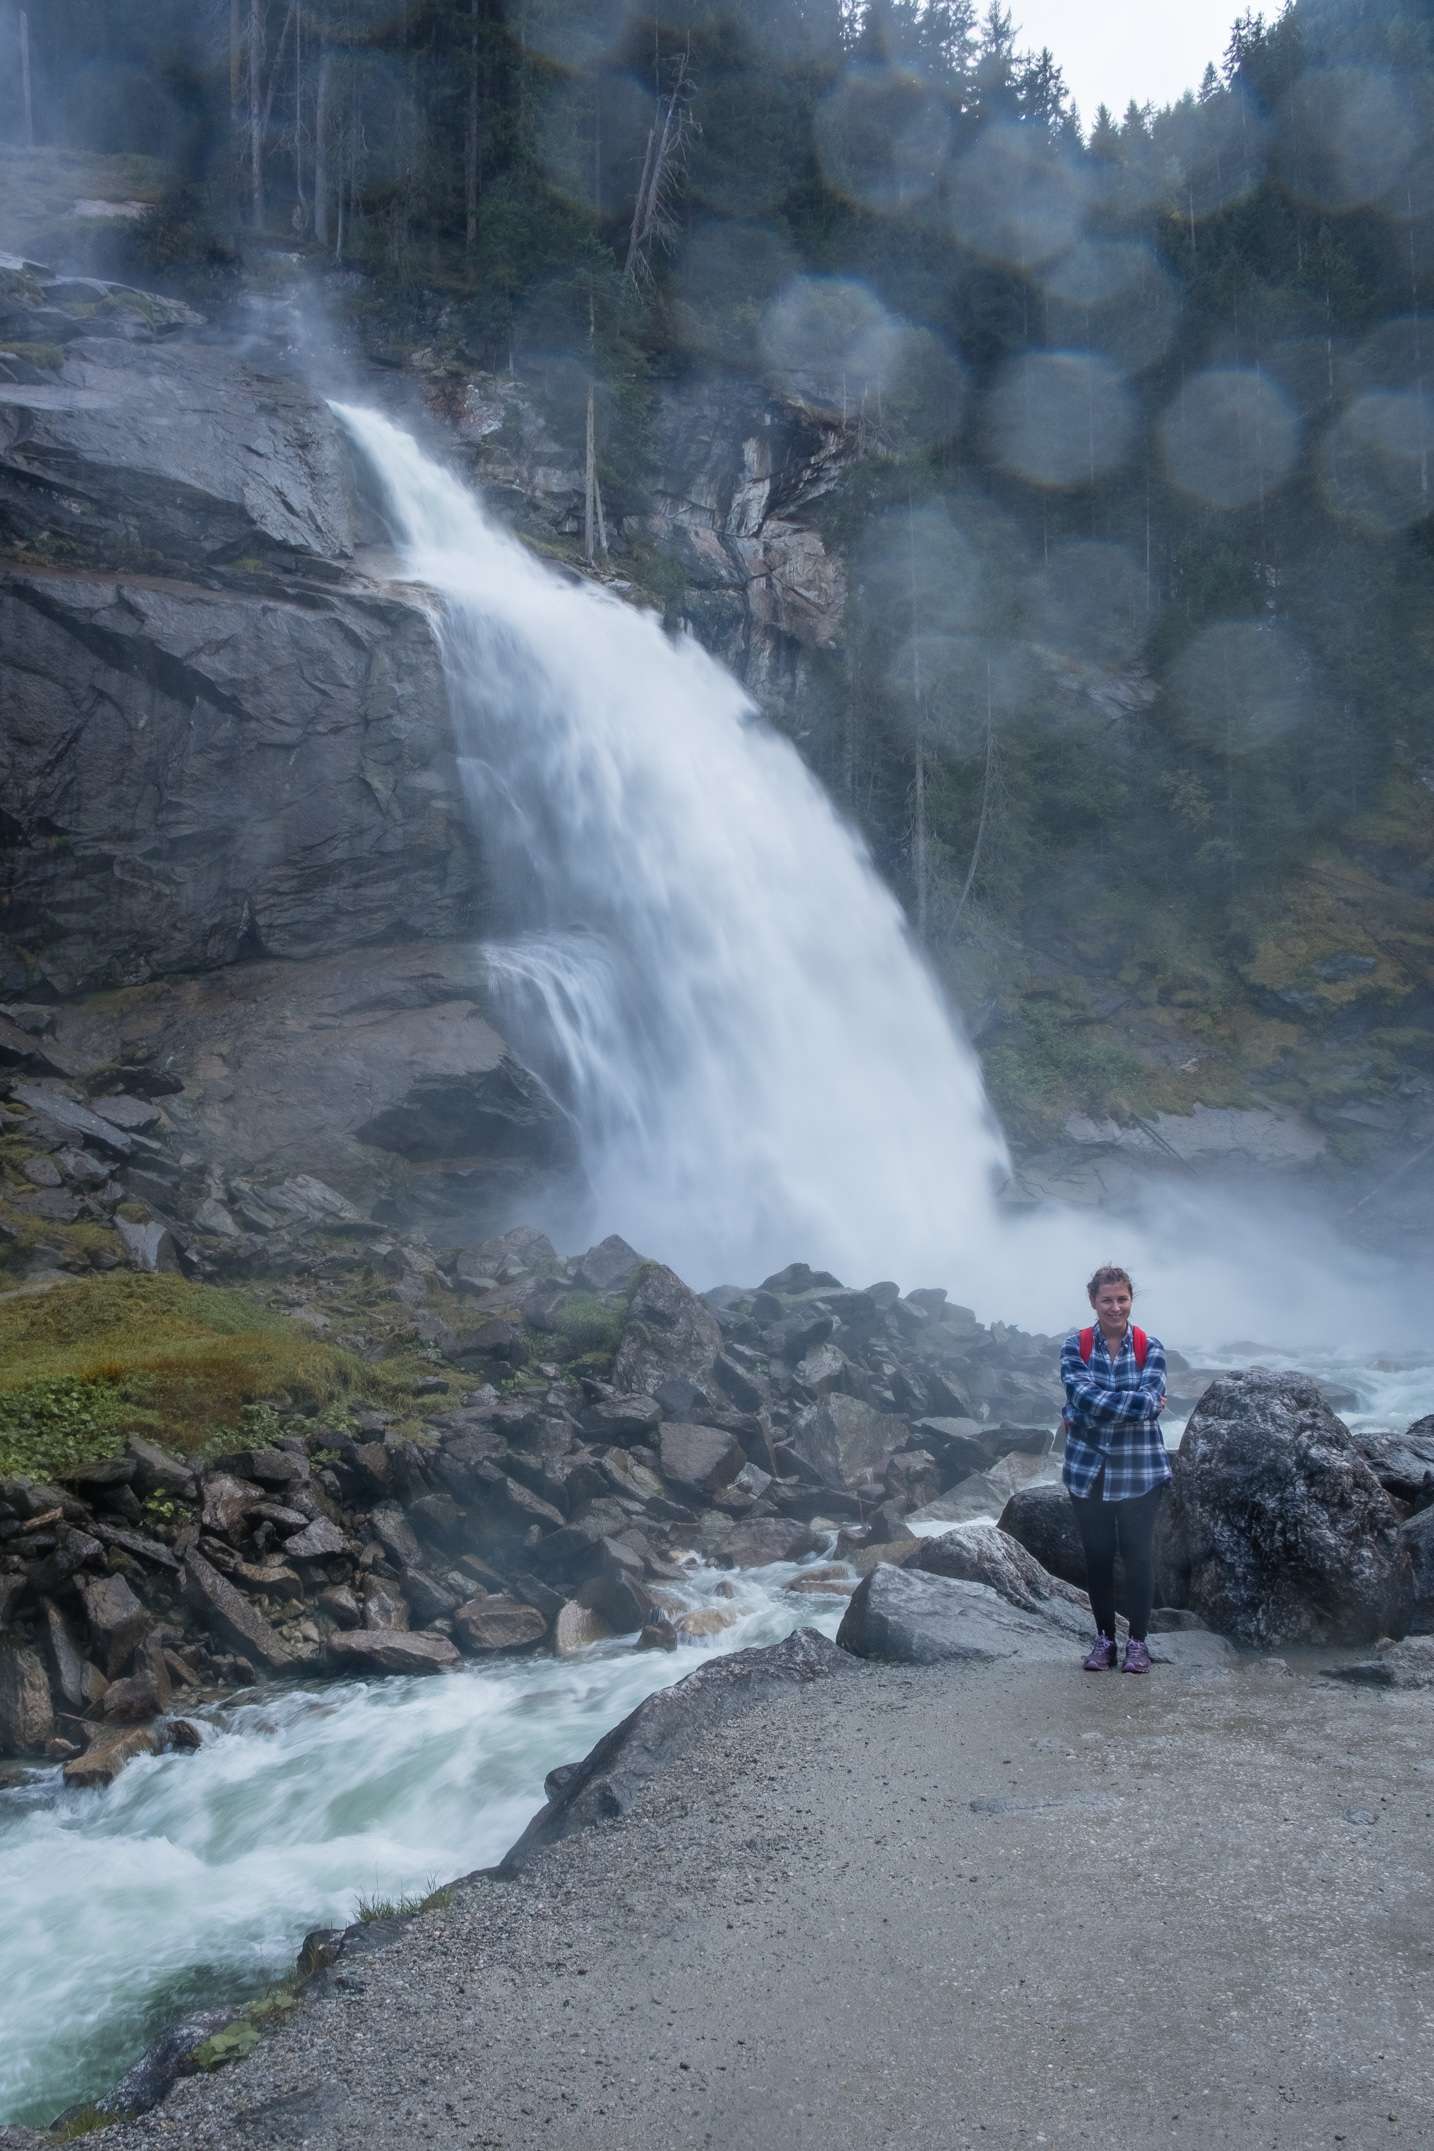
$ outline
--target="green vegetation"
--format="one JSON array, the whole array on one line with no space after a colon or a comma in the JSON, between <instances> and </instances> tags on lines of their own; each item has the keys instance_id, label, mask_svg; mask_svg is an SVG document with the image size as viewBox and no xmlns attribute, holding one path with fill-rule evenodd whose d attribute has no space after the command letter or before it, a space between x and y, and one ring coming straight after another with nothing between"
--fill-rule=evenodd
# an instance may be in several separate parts
<instances>
[{"instance_id":1,"label":"green vegetation","mask_svg":"<svg viewBox=\"0 0 1434 2151\"><path fill-rule=\"evenodd\" d=\"M55 2144L64 2144L77 2141L101 2129L114 2126L116 2122L124 2117L92 2104L84 2104L75 2108L45 2132L45 2141Z\"/></svg>"},{"instance_id":2,"label":"green vegetation","mask_svg":"<svg viewBox=\"0 0 1434 2151\"><path fill-rule=\"evenodd\" d=\"M251 1293L200 1285L177 1277L116 1271L35 1294L0 1299L0 1470L40 1474L120 1450L126 1430L144 1430L187 1454L242 1429L250 1440L264 1439L263 1399L282 1396L297 1409L404 1400L411 1390L414 1367L400 1356L367 1362L267 1307Z\"/></svg>"},{"instance_id":3,"label":"green vegetation","mask_svg":"<svg viewBox=\"0 0 1434 2151\"><path fill-rule=\"evenodd\" d=\"M188 2066L195 2071L208 2072L245 2058L258 2046L263 2035L299 2006L300 1975L290 1975L266 1989L245 2005L234 2021L204 2040L188 2055Z\"/></svg>"},{"instance_id":4,"label":"green vegetation","mask_svg":"<svg viewBox=\"0 0 1434 2151\"><path fill-rule=\"evenodd\" d=\"M423 1894L404 1894L394 1899L372 1896L359 1896L355 1910L356 1922L363 1924L410 1917L447 1908L454 1898L454 1884L433 1885Z\"/></svg>"},{"instance_id":5,"label":"green vegetation","mask_svg":"<svg viewBox=\"0 0 1434 2151\"><path fill-rule=\"evenodd\" d=\"M566 1296L557 1308L554 1319L556 1327L553 1357L561 1363L582 1359L590 1366L596 1359L609 1365L620 1341L626 1317L625 1308L592 1294L579 1292Z\"/></svg>"}]
</instances>

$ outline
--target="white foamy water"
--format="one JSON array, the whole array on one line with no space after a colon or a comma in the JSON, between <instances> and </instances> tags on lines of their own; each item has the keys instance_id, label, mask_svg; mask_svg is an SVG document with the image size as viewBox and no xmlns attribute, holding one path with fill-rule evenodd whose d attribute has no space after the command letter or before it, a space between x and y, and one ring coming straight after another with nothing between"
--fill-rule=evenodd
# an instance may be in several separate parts
<instances>
[{"instance_id":1,"label":"white foamy water","mask_svg":"<svg viewBox=\"0 0 1434 2151\"><path fill-rule=\"evenodd\" d=\"M309 1928L352 1921L361 1897L394 1899L497 1861L543 1802L543 1776L557 1764L576 1760L647 1695L680 1678L713 1654L776 1641L800 1624L835 1635L842 1603L781 1591L799 1567L784 1565L727 1577L734 1599L716 1599L717 1573L696 1569L680 1594L694 1606L720 1605L738 1618L715 1638L668 1653L636 1653L630 1637L571 1659L515 1658L437 1678L404 1678L272 1692L197 1715L206 1737L198 1753L138 1760L101 1794L66 1792L57 1770L36 1771L23 1788L0 1796L0 2119L45 2123L71 2101L107 2092L153 2037L184 2011L254 1991L288 1971Z\"/></svg>"},{"instance_id":2,"label":"white foamy water","mask_svg":"<svg viewBox=\"0 0 1434 2151\"><path fill-rule=\"evenodd\" d=\"M411 573L441 597L440 628L460 753L502 926L489 966L508 1032L522 1057L547 1074L574 1116L589 1187L588 1222L563 1222L564 1242L614 1230L697 1284L760 1276L798 1255L847 1275L951 1276L960 1244L987 1223L1004 1153L975 1062L909 937L899 906L792 747L761 721L738 683L691 638L669 639L655 618L585 583L562 580L489 520L478 500L393 424L372 410L335 406L379 479Z\"/></svg>"}]
</instances>

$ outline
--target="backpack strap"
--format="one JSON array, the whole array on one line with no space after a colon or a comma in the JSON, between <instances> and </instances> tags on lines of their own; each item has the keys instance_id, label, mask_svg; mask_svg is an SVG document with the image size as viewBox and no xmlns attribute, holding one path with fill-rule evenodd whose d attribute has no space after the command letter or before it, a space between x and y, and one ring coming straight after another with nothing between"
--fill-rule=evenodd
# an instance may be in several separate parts
<instances>
[{"instance_id":1,"label":"backpack strap","mask_svg":"<svg viewBox=\"0 0 1434 2151\"><path fill-rule=\"evenodd\" d=\"M1147 1360L1149 1339L1143 1329L1132 1325L1131 1334L1134 1355L1138 1369L1143 1371ZM1095 1330L1093 1326L1082 1329L1079 1334L1079 1348L1082 1361L1086 1364L1090 1364L1093 1354Z\"/></svg>"}]
</instances>

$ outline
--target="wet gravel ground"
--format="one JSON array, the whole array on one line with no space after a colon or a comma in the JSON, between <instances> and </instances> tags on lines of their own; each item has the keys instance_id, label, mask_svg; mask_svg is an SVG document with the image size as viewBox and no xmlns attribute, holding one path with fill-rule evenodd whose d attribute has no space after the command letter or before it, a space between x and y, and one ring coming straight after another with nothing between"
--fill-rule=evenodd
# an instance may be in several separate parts
<instances>
[{"instance_id":1,"label":"wet gravel ground","mask_svg":"<svg viewBox=\"0 0 1434 2151\"><path fill-rule=\"evenodd\" d=\"M757 1707L702 1741L652 1785L639 1814L554 1847L520 1881L474 1883L442 1910L408 1922L390 1948L346 1965L245 2063L181 2084L154 2114L93 2139L108 2151L313 2146L315 2151L727 2151L870 2151L917 2142L953 2151L1051 2145L1055 2151L1425 2146L1434 2143L1434 1694L1368 1692L1265 1666L1227 1673L1081 1676L1075 1664L966 1670L865 1667Z\"/></svg>"}]
</instances>

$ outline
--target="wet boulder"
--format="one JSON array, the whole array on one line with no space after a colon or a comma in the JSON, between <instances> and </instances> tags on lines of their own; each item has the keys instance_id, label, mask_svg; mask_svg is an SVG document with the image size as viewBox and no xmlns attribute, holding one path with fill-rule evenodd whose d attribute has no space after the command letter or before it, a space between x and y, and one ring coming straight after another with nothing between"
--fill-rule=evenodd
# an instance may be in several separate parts
<instances>
[{"instance_id":1,"label":"wet boulder","mask_svg":"<svg viewBox=\"0 0 1434 2151\"><path fill-rule=\"evenodd\" d=\"M720 1328L708 1306L669 1269L656 1263L646 1265L638 1275L629 1300L628 1317L613 1363L612 1378L616 1391L655 1395L662 1381L678 1376L704 1388L710 1384L722 1341Z\"/></svg>"},{"instance_id":2,"label":"wet boulder","mask_svg":"<svg viewBox=\"0 0 1434 2151\"><path fill-rule=\"evenodd\" d=\"M911 1567L880 1564L862 1580L848 1606L836 1638L841 1647L860 1657L904 1664L979 1663L1008 1658L1043 1659L1068 1657L1072 1643L1061 1620L1011 1603L986 1584L922 1572Z\"/></svg>"},{"instance_id":3,"label":"wet boulder","mask_svg":"<svg viewBox=\"0 0 1434 2151\"><path fill-rule=\"evenodd\" d=\"M909 1424L897 1415L884 1413L852 1396L833 1394L797 1414L788 1437L792 1450L828 1487L841 1488L881 1474L892 1456L907 1447L911 1439Z\"/></svg>"},{"instance_id":4,"label":"wet boulder","mask_svg":"<svg viewBox=\"0 0 1434 2151\"><path fill-rule=\"evenodd\" d=\"M659 1431L659 1455L663 1476L681 1486L711 1495L732 1484L745 1463L744 1452L734 1436L714 1427L665 1421Z\"/></svg>"},{"instance_id":5,"label":"wet boulder","mask_svg":"<svg viewBox=\"0 0 1434 2151\"><path fill-rule=\"evenodd\" d=\"M1045 1569L1020 1542L992 1522L967 1522L938 1538L925 1539L906 1567L928 1573L987 1585L1008 1603L1051 1620L1073 1634L1087 1634L1092 1623L1087 1593Z\"/></svg>"},{"instance_id":6,"label":"wet boulder","mask_svg":"<svg viewBox=\"0 0 1434 2151\"><path fill-rule=\"evenodd\" d=\"M1010 1495L999 1513L999 1529L1014 1538L1047 1571L1084 1592L1087 1582L1085 1558L1070 1497L1063 1485L1045 1484L1023 1487Z\"/></svg>"},{"instance_id":7,"label":"wet boulder","mask_svg":"<svg viewBox=\"0 0 1434 2151\"><path fill-rule=\"evenodd\" d=\"M1434 1415L1429 1415L1411 1425L1404 1433L1356 1433L1354 1440L1386 1491L1397 1499L1421 1508L1434 1505Z\"/></svg>"},{"instance_id":8,"label":"wet boulder","mask_svg":"<svg viewBox=\"0 0 1434 2151\"><path fill-rule=\"evenodd\" d=\"M462 1648L473 1654L508 1652L530 1649L543 1642L548 1625L540 1612L530 1606L500 1595L480 1595L460 1606L453 1617L455 1633Z\"/></svg>"},{"instance_id":9,"label":"wet boulder","mask_svg":"<svg viewBox=\"0 0 1434 2151\"><path fill-rule=\"evenodd\" d=\"M46 1669L41 1654L30 1646L11 1643L0 1648L0 1754L32 1754L42 1752L55 1732L54 1708Z\"/></svg>"},{"instance_id":10,"label":"wet boulder","mask_svg":"<svg viewBox=\"0 0 1434 2151\"><path fill-rule=\"evenodd\" d=\"M150 1616L122 1576L81 1576L75 1581L88 1625L94 1657L109 1678L125 1670L135 1650L150 1625Z\"/></svg>"},{"instance_id":11,"label":"wet boulder","mask_svg":"<svg viewBox=\"0 0 1434 2151\"><path fill-rule=\"evenodd\" d=\"M448 1638L439 1635L385 1629L340 1631L330 1637L328 1646L331 1658L344 1668L402 1674L437 1674L454 1669L460 1662L458 1650Z\"/></svg>"},{"instance_id":12,"label":"wet boulder","mask_svg":"<svg viewBox=\"0 0 1434 2151\"><path fill-rule=\"evenodd\" d=\"M1174 1465L1170 1525L1177 1588L1158 1590L1158 1597L1193 1608L1220 1633L1254 1648L1276 1649L1292 1644L1359 1644L1406 1631L1412 1608L1411 1565L1397 1510L1353 1439L1309 1377L1257 1369L1219 1377L1206 1391L1189 1423Z\"/></svg>"},{"instance_id":13,"label":"wet boulder","mask_svg":"<svg viewBox=\"0 0 1434 2151\"><path fill-rule=\"evenodd\" d=\"M191 1550L184 1558L184 1594L189 1605L223 1643L235 1648L253 1665L271 1671L282 1671L290 1665L290 1655L274 1627L247 1601L243 1593L199 1553Z\"/></svg>"},{"instance_id":14,"label":"wet boulder","mask_svg":"<svg viewBox=\"0 0 1434 2151\"><path fill-rule=\"evenodd\" d=\"M1411 1629L1421 1634L1434 1633L1434 1506L1423 1510L1402 1526L1400 1536L1403 1548L1410 1565L1412 1601Z\"/></svg>"},{"instance_id":15,"label":"wet boulder","mask_svg":"<svg viewBox=\"0 0 1434 2151\"><path fill-rule=\"evenodd\" d=\"M825 1637L803 1628L776 1645L715 1657L681 1681L646 1699L555 1784L548 1800L501 1863L505 1874L521 1872L539 1851L585 1827L626 1816L640 1808L645 1787L700 1737L775 1695L851 1671L849 1661Z\"/></svg>"},{"instance_id":16,"label":"wet boulder","mask_svg":"<svg viewBox=\"0 0 1434 2151\"><path fill-rule=\"evenodd\" d=\"M804 1521L788 1518L749 1518L737 1522L722 1538L721 1559L737 1568L761 1567L774 1563L796 1561L816 1550L821 1542L819 1536Z\"/></svg>"}]
</instances>

